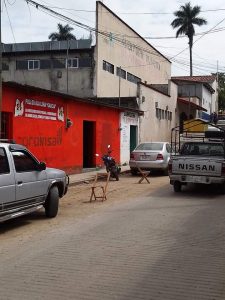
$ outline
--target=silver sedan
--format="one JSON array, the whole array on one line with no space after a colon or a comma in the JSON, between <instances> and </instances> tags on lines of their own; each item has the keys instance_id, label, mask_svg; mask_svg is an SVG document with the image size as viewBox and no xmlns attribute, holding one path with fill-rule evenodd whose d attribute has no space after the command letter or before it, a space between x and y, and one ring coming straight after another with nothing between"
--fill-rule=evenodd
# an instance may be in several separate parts
<instances>
[{"instance_id":1,"label":"silver sedan","mask_svg":"<svg viewBox=\"0 0 225 300\"><path fill-rule=\"evenodd\" d=\"M167 142L146 142L138 145L132 153L131 151L129 164L131 171L133 175L137 174L138 170L138 167L143 170L161 170L165 173L163 174L168 174L168 164L171 154L171 147L169 143Z\"/></svg>"}]
</instances>

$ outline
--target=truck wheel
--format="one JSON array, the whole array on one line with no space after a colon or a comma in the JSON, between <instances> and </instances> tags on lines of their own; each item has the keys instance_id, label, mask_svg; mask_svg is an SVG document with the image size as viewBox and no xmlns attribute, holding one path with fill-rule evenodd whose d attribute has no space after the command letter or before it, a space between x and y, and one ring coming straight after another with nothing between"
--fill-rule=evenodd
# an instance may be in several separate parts
<instances>
[{"instance_id":1,"label":"truck wheel","mask_svg":"<svg viewBox=\"0 0 225 300\"><path fill-rule=\"evenodd\" d=\"M53 186L50 190L48 196L46 200L45 207L45 213L46 217L50 218L54 218L57 214L58 213L59 199L59 192L57 187L55 186Z\"/></svg>"},{"instance_id":2,"label":"truck wheel","mask_svg":"<svg viewBox=\"0 0 225 300\"><path fill-rule=\"evenodd\" d=\"M181 192L181 183L179 181L175 181L173 185L174 191L175 192Z\"/></svg>"},{"instance_id":3,"label":"truck wheel","mask_svg":"<svg viewBox=\"0 0 225 300\"><path fill-rule=\"evenodd\" d=\"M225 193L225 183L224 183L220 185L220 192L223 196Z\"/></svg>"}]
</instances>

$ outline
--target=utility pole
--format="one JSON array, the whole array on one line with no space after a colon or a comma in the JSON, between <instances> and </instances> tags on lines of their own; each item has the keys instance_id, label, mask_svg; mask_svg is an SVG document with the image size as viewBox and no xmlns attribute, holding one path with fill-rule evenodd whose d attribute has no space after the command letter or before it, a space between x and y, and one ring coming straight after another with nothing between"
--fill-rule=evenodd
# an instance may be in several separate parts
<instances>
[{"instance_id":1,"label":"utility pole","mask_svg":"<svg viewBox=\"0 0 225 300\"><path fill-rule=\"evenodd\" d=\"M1 18L2 20L1 15L1 0L0 1L0 139L2 136L2 49L1 32Z\"/></svg>"}]
</instances>

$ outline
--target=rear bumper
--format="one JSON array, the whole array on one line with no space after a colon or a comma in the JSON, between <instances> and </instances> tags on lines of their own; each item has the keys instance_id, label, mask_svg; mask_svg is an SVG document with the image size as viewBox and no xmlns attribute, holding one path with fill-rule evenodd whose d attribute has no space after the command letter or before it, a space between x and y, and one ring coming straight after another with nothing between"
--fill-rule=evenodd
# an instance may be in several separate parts
<instances>
[{"instance_id":1,"label":"rear bumper","mask_svg":"<svg viewBox=\"0 0 225 300\"><path fill-rule=\"evenodd\" d=\"M169 174L170 181L170 185L171 183L173 185L175 181L178 181L184 184L189 183L195 183L208 184L206 185L213 184L224 184L225 182L225 178L223 177L202 176L188 175L183 175L177 174L179 175L173 174Z\"/></svg>"},{"instance_id":2,"label":"rear bumper","mask_svg":"<svg viewBox=\"0 0 225 300\"><path fill-rule=\"evenodd\" d=\"M138 167L144 170L151 170L156 169L154 170L160 169L158 170L167 169L168 165L166 162L158 160L154 161L134 161L130 160L129 163L130 168L133 169L137 169L137 167Z\"/></svg>"}]
</instances>

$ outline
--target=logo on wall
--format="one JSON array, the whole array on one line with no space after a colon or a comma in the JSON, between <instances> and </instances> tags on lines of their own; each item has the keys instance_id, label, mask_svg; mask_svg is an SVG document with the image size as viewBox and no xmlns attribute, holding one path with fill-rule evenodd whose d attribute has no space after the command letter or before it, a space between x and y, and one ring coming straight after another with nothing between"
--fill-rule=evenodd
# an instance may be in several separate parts
<instances>
[{"instance_id":1,"label":"logo on wall","mask_svg":"<svg viewBox=\"0 0 225 300\"><path fill-rule=\"evenodd\" d=\"M24 102L19 100L20 99L16 99L15 108L15 116L23 116L24 112Z\"/></svg>"},{"instance_id":2,"label":"logo on wall","mask_svg":"<svg viewBox=\"0 0 225 300\"><path fill-rule=\"evenodd\" d=\"M64 121L64 109L65 108L61 107L59 108L58 109L58 120L65 122Z\"/></svg>"},{"instance_id":3,"label":"logo on wall","mask_svg":"<svg viewBox=\"0 0 225 300\"><path fill-rule=\"evenodd\" d=\"M30 99L26 99L22 100L16 99L15 104L15 116L17 117L21 116L29 118L38 119L57 121L61 121L64 122L64 107L62 106L59 107L57 104L38 100Z\"/></svg>"}]
</instances>

